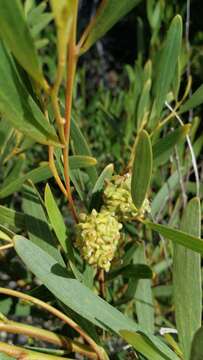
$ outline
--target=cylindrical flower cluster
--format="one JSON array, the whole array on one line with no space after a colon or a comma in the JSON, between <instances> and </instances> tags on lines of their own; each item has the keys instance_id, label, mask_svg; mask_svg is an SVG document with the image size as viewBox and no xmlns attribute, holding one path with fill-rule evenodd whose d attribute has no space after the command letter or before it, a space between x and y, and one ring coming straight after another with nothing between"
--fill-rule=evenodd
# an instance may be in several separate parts
<instances>
[{"instance_id":1,"label":"cylindrical flower cluster","mask_svg":"<svg viewBox=\"0 0 203 360\"><path fill-rule=\"evenodd\" d=\"M104 190L103 205L99 213L94 208L90 214L81 214L77 227L76 246L79 250L81 255L89 264L101 269L103 269L108 273L113 259L117 253L118 248L121 241L121 231L122 226L121 222L129 221L138 218L144 217L145 213L150 211L149 201L145 198L142 208L138 210L133 203L131 195L131 174L127 174L123 176L114 176L111 182L108 182Z\"/></svg>"},{"instance_id":2,"label":"cylindrical flower cluster","mask_svg":"<svg viewBox=\"0 0 203 360\"><path fill-rule=\"evenodd\" d=\"M146 198L141 209L138 210L135 206L132 200L131 193L131 176L129 173L123 176L119 176L117 175L113 177L112 181L107 184L104 193L104 199L105 207L119 219L119 221L128 221L143 217L145 213L150 211L149 201Z\"/></svg>"},{"instance_id":3,"label":"cylindrical flower cluster","mask_svg":"<svg viewBox=\"0 0 203 360\"><path fill-rule=\"evenodd\" d=\"M120 231L123 225L113 216L108 211L103 209L98 213L94 208L90 215L82 214L80 216L80 221L77 227L76 247L79 249L82 256L89 264L97 267L103 269L108 272L111 264L112 259L113 259L119 243L120 237Z\"/></svg>"}]
</instances>

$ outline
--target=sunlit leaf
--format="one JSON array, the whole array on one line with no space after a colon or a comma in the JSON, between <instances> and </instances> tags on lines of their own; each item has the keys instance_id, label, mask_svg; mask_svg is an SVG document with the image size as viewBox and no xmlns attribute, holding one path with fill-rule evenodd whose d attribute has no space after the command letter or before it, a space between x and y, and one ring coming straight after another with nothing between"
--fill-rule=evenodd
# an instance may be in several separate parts
<instances>
[{"instance_id":1,"label":"sunlit leaf","mask_svg":"<svg viewBox=\"0 0 203 360\"><path fill-rule=\"evenodd\" d=\"M145 328L149 333L153 334L154 332L154 325L155 321L154 314L154 308L152 292L152 284L150 278L148 279L140 279L137 286L135 294L135 300L136 312L138 320L139 325ZM144 244L140 245L139 245L134 255L133 259L135 263L135 267L136 265L137 264L142 264L146 266L147 262L145 252L145 248Z\"/></svg>"},{"instance_id":2,"label":"sunlit leaf","mask_svg":"<svg viewBox=\"0 0 203 360\"><path fill-rule=\"evenodd\" d=\"M62 265L64 264L63 259L58 249L57 250L56 242L53 236L48 223L45 212L42 205L40 197L37 191L34 187L29 186L25 186L23 193L23 203L24 219L29 238L34 243L42 249L46 251L51 256Z\"/></svg>"},{"instance_id":3,"label":"sunlit leaf","mask_svg":"<svg viewBox=\"0 0 203 360\"><path fill-rule=\"evenodd\" d=\"M178 171L175 171L167 180L167 181L163 183L163 185L157 193L154 198L151 205L151 213L153 217L157 215L159 213L160 209L163 209L167 202L172 191L173 191L178 187L179 183L179 175Z\"/></svg>"},{"instance_id":4,"label":"sunlit leaf","mask_svg":"<svg viewBox=\"0 0 203 360\"><path fill-rule=\"evenodd\" d=\"M52 256L32 242L21 236L15 236L14 241L15 248L18 254L25 263L26 265L59 300L84 318L103 329L110 330L118 334L124 329L134 332L139 330L144 332L144 329L138 328L136 323L122 314L122 313L95 294L89 289L77 280L70 278L66 268L59 264ZM146 334L152 349L157 348L163 356L162 359L171 360L179 360L168 347L156 337L149 334Z\"/></svg>"},{"instance_id":5,"label":"sunlit leaf","mask_svg":"<svg viewBox=\"0 0 203 360\"><path fill-rule=\"evenodd\" d=\"M60 0L61 1L55 0L50 0L50 2L54 16L55 21L57 30L57 41L58 57L60 64L64 66L66 58L67 44L69 40L71 29L72 22L73 18L73 5L74 1Z\"/></svg>"},{"instance_id":6,"label":"sunlit leaf","mask_svg":"<svg viewBox=\"0 0 203 360\"><path fill-rule=\"evenodd\" d=\"M101 173L98 178L92 190L91 195L90 208L94 208L96 209L100 207L101 203L101 194L103 189L105 185L105 182L111 179L114 169L114 168L113 164L108 164Z\"/></svg>"},{"instance_id":7,"label":"sunlit leaf","mask_svg":"<svg viewBox=\"0 0 203 360\"><path fill-rule=\"evenodd\" d=\"M152 148L153 154L153 161L156 166L161 165L167 161L172 153L174 146L180 141L185 138L188 134L190 130L191 126L190 124L187 124L183 126L169 133L169 134L162 138L154 144Z\"/></svg>"},{"instance_id":8,"label":"sunlit leaf","mask_svg":"<svg viewBox=\"0 0 203 360\"><path fill-rule=\"evenodd\" d=\"M94 166L97 164L97 160L94 158L90 156L74 155L69 157L69 165L72 170L80 168L86 168Z\"/></svg>"},{"instance_id":9,"label":"sunlit leaf","mask_svg":"<svg viewBox=\"0 0 203 360\"><path fill-rule=\"evenodd\" d=\"M44 80L34 44L34 43L27 25L20 0L16 0L8 1L0 0L0 36L5 42L7 46L12 52L18 61L25 70L39 83L44 84Z\"/></svg>"},{"instance_id":10,"label":"sunlit leaf","mask_svg":"<svg viewBox=\"0 0 203 360\"><path fill-rule=\"evenodd\" d=\"M189 110L198 106L203 103L203 83L192 95L184 104L180 107L179 112L181 114Z\"/></svg>"},{"instance_id":11,"label":"sunlit leaf","mask_svg":"<svg viewBox=\"0 0 203 360\"><path fill-rule=\"evenodd\" d=\"M59 242L61 244L62 248L67 255L68 257L71 268L74 274L78 280L82 281L83 279L82 275L76 267L75 264L74 258L73 251L70 241L67 227L65 224L61 213L56 202L51 190L48 184L47 183L45 190L45 205L49 218L51 224Z\"/></svg>"},{"instance_id":12,"label":"sunlit leaf","mask_svg":"<svg viewBox=\"0 0 203 360\"><path fill-rule=\"evenodd\" d=\"M3 187L20 177L22 175L22 171L25 164L25 158L23 157L16 157L13 162L13 166L9 173L7 175L3 182Z\"/></svg>"},{"instance_id":13,"label":"sunlit leaf","mask_svg":"<svg viewBox=\"0 0 203 360\"><path fill-rule=\"evenodd\" d=\"M137 131L139 132L147 122L147 116L148 116L150 101L149 103L150 95L151 83L151 79L148 79L144 85L140 98L138 105L137 120Z\"/></svg>"},{"instance_id":14,"label":"sunlit leaf","mask_svg":"<svg viewBox=\"0 0 203 360\"><path fill-rule=\"evenodd\" d=\"M45 190L45 205L49 216L50 222L54 230L61 245L65 252L67 251L67 242L66 244L67 236L67 229L63 220L63 218L59 210L57 205L50 188L48 184L47 183Z\"/></svg>"},{"instance_id":15,"label":"sunlit leaf","mask_svg":"<svg viewBox=\"0 0 203 360\"><path fill-rule=\"evenodd\" d=\"M176 321L179 338L180 346L184 356L184 359L189 360L192 340L195 333L201 325L202 301L202 293L201 286L202 288L201 271L201 259L200 255L180 245L176 244L174 246L173 273L174 299ZM200 237L201 225L201 212L199 198L193 198L188 204L184 211L180 227L182 231L184 231L196 237Z\"/></svg>"},{"instance_id":16,"label":"sunlit leaf","mask_svg":"<svg viewBox=\"0 0 203 360\"><path fill-rule=\"evenodd\" d=\"M20 236L15 236L15 247L19 255L29 268L45 285L59 299L72 309L98 326L104 328L107 326L115 331L117 331L125 326L132 329L137 330L137 325L121 313L96 295L89 289L76 280L68 277L67 274L66 268L57 264L55 259L31 241L30 241ZM29 256L32 252L33 256ZM81 302L81 298L83 298L83 302Z\"/></svg>"},{"instance_id":17,"label":"sunlit leaf","mask_svg":"<svg viewBox=\"0 0 203 360\"><path fill-rule=\"evenodd\" d=\"M0 205L0 224L5 224L9 226L14 227L21 229L23 229L25 226L23 213L19 212L17 212L14 210Z\"/></svg>"},{"instance_id":18,"label":"sunlit leaf","mask_svg":"<svg viewBox=\"0 0 203 360\"><path fill-rule=\"evenodd\" d=\"M141 334L123 330L123 331L120 332L120 335L139 352L143 354L148 360L161 360L168 359L168 357L166 357L158 351L157 350L148 340L148 339L141 335ZM174 353L174 360L177 359L177 358Z\"/></svg>"},{"instance_id":19,"label":"sunlit leaf","mask_svg":"<svg viewBox=\"0 0 203 360\"><path fill-rule=\"evenodd\" d=\"M1 72L0 81L0 114L15 127L19 131L38 142L43 144L58 145L58 140L54 128L50 125L40 109L26 89L20 79L13 61L1 42L0 43L0 74Z\"/></svg>"},{"instance_id":20,"label":"sunlit leaf","mask_svg":"<svg viewBox=\"0 0 203 360\"><path fill-rule=\"evenodd\" d=\"M21 189L22 185L27 181L25 180L31 180L34 184L47 180L53 176L48 163L45 162L40 166L15 179L14 178L11 182L4 184L0 190L0 198L4 198ZM70 169L74 168L72 169L83 167L87 167L95 165L96 159L95 159L91 157L75 156L71 156L69 157L70 165ZM60 173L60 168L59 171Z\"/></svg>"},{"instance_id":21,"label":"sunlit leaf","mask_svg":"<svg viewBox=\"0 0 203 360\"><path fill-rule=\"evenodd\" d=\"M131 189L131 193L133 201L136 207L139 208L141 207L146 196L149 188L152 171L152 150L150 138L147 132L144 129L138 136L135 151L133 166L132 174Z\"/></svg>"},{"instance_id":22,"label":"sunlit leaf","mask_svg":"<svg viewBox=\"0 0 203 360\"><path fill-rule=\"evenodd\" d=\"M33 170L11 182L5 186L0 190L0 198L4 198L8 196L17 191L19 191L22 186L27 179L32 180L33 183L37 183L48 179L53 176L49 168L48 164L45 164Z\"/></svg>"},{"instance_id":23,"label":"sunlit leaf","mask_svg":"<svg viewBox=\"0 0 203 360\"><path fill-rule=\"evenodd\" d=\"M74 152L77 155L89 156L91 157L92 155L88 144L78 125L77 124L75 119L72 119L71 122L71 138L73 142ZM92 167L94 168L87 168L86 172L87 172L93 185L94 185L97 179L97 172L96 168Z\"/></svg>"},{"instance_id":24,"label":"sunlit leaf","mask_svg":"<svg viewBox=\"0 0 203 360\"><path fill-rule=\"evenodd\" d=\"M0 154L1 154L3 149L8 142L8 138L10 137L12 130L13 132L12 125L4 119L1 119L0 122Z\"/></svg>"},{"instance_id":25,"label":"sunlit leaf","mask_svg":"<svg viewBox=\"0 0 203 360\"><path fill-rule=\"evenodd\" d=\"M92 194L102 191L103 187L104 187L105 181L109 180L112 176L114 168L113 164L108 164L104 169L98 178L96 183L95 183L94 187L92 191Z\"/></svg>"},{"instance_id":26,"label":"sunlit leaf","mask_svg":"<svg viewBox=\"0 0 203 360\"><path fill-rule=\"evenodd\" d=\"M188 233L184 232L180 230L174 229L166 225L162 225L150 222L151 221L145 221L146 226L153 230L154 230L160 233L161 235L170 240L174 243L176 243L203 255L203 243L202 239L198 238L197 236L193 236Z\"/></svg>"},{"instance_id":27,"label":"sunlit leaf","mask_svg":"<svg viewBox=\"0 0 203 360\"><path fill-rule=\"evenodd\" d=\"M155 100L154 104L155 118L151 118L150 126L154 126L159 120L160 113L166 100L166 97L170 89L171 84L174 77L176 67L180 53L181 49L182 33L182 19L180 15L176 15L173 19L169 28L165 42L161 52L160 59L158 60L158 64L156 72L156 76L155 81L153 87L153 92Z\"/></svg>"}]
</instances>

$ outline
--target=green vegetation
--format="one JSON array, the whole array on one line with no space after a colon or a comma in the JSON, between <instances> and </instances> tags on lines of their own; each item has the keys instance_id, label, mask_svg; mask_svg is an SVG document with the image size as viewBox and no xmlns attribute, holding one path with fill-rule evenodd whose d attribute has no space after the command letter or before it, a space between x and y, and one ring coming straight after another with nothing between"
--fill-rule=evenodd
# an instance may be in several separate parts
<instances>
[{"instance_id":1,"label":"green vegetation","mask_svg":"<svg viewBox=\"0 0 203 360\"><path fill-rule=\"evenodd\" d=\"M197 77L200 66L197 46L189 50L189 39L184 37L185 11L183 7L152 0L146 1L145 20L138 19L137 35L138 41L137 56L133 65L125 65L119 75L115 69L112 84L106 84L103 78L90 87L91 77L86 60L79 62L112 27L132 10L136 10L145 1L137 0L102 0L94 16L81 32L78 0L6 1L0 1L0 200L0 359L53 360L78 358L76 354L82 359L119 360L134 358L140 360L198 360L203 358L202 333L202 278L201 257L203 250L201 235L201 199L203 191L201 180L200 164L203 141L200 121L203 98L203 84L194 89L191 73L193 69ZM29 339L22 345L12 337L12 345L1 334L26 335ZM143 34L145 25L149 35L144 43Z\"/></svg>"}]
</instances>

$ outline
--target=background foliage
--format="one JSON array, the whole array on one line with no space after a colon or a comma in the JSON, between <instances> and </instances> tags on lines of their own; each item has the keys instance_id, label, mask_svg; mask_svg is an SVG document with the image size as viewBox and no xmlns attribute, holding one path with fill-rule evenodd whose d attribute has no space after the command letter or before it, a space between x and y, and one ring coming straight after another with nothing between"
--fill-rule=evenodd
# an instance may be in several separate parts
<instances>
[{"instance_id":1,"label":"background foliage","mask_svg":"<svg viewBox=\"0 0 203 360\"><path fill-rule=\"evenodd\" d=\"M54 105L54 95L58 95L60 112L65 118L67 113L65 91L68 77L61 72L56 59L65 57L66 39L71 38L72 4L67 9L65 20L61 23L59 2L33 0L6 2L0 2L0 111L1 115L0 126L0 242L0 280L1 284L0 313L0 358L7 359L7 355L14 355L4 346L7 342L23 347L28 359L55 359L72 357L79 352L83 358L118 359L148 359L152 360L171 359L197 360L203 357L201 330L202 302L201 255L203 251L201 238L202 158L203 139L201 119L203 98L202 25L200 21L200 2L191 0L190 15L185 1L126 1L126 7L115 8L116 0L107 1L89 35L82 38L78 65L73 90L69 165L72 194L78 213L101 209L106 181L111 181L113 174L132 172L131 193L135 207L140 208L147 196L150 202L151 211L147 218L124 222L122 231L123 241L110 270L102 279L95 269L85 262L73 245L75 237L75 224L66 198L57 186L48 157L46 146L55 147L54 154L56 168L62 181L66 177L61 147L62 137ZM78 34L82 34L100 1L81 1L79 7ZM53 306L66 316L65 325L54 316L54 311L49 313L22 300L20 294L26 294ZM33 326L31 330L17 328L20 323ZM46 95L49 84L55 89L50 98ZM61 341L61 336L69 336L69 346ZM52 339L52 346L42 342L47 337ZM82 330L77 335L76 326L70 320L79 325ZM89 347L79 347L84 338ZM43 334L37 327L46 329L51 333ZM14 298L9 290L20 291ZM55 86L57 70L60 87ZM64 39L57 29L63 29ZM50 122L45 119L48 113Z\"/></svg>"}]
</instances>

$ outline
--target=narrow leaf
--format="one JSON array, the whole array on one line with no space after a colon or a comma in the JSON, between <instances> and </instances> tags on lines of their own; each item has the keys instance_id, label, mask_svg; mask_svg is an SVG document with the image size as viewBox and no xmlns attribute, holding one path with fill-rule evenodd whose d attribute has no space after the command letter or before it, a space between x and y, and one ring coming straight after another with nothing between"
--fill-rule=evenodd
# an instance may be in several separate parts
<instances>
[{"instance_id":1,"label":"narrow leaf","mask_svg":"<svg viewBox=\"0 0 203 360\"><path fill-rule=\"evenodd\" d=\"M147 120L147 116L149 112L150 98L151 80L152 79L148 79L144 85L140 98L138 105L137 118L137 130L138 132L143 129L144 126Z\"/></svg>"},{"instance_id":2,"label":"narrow leaf","mask_svg":"<svg viewBox=\"0 0 203 360\"><path fill-rule=\"evenodd\" d=\"M21 173L23 168L25 164L25 158L20 156L21 157L17 157L14 159L12 168L8 174L6 176L3 182L3 187L20 177L22 175Z\"/></svg>"},{"instance_id":3,"label":"narrow leaf","mask_svg":"<svg viewBox=\"0 0 203 360\"><path fill-rule=\"evenodd\" d=\"M26 180L30 180L34 183L37 183L48 179L52 177L53 176L49 168L48 164L45 164L33 170L32 170L26 174L8 184L0 190L0 198L4 198L8 196L17 191L19 191Z\"/></svg>"},{"instance_id":4,"label":"narrow leaf","mask_svg":"<svg viewBox=\"0 0 203 360\"><path fill-rule=\"evenodd\" d=\"M133 264L122 267L114 270L107 274L106 277L107 280L111 280L120 275L121 275L127 278L132 278L136 280L141 279L148 279L152 278L152 272L150 268L145 264L141 264L137 263L139 264Z\"/></svg>"},{"instance_id":5,"label":"narrow leaf","mask_svg":"<svg viewBox=\"0 0 203 360\"><path fill-rule=\"evenodd\" d=\"M153 293L154 297L159 299L160 298L169 298L169 300L172 296L172 285L159 285L161 286L157 286L153 288Z\"/></svg>"},{"instance_id":6,"label":"narrow leaf","mask_svg":"<svg viewBox=\"0 0 203 360\"><path fill-rule=\"evenodd\" d=\"M135 294L135 300L136 312L138 320L139 325L144 328L150 333L153 334L154 332L154 325L155 321L154 316L154 306L153 301L152 290L151 286L152 286L150 278L148 278L143 279L139 279ZM135 253L133 258L135 263L142 264L144 264L141 266L147 266L146 263L145 249L144 245L140 245Z\"/></svg>"},{"instance_id":7,"label":"narrow leaf","mask_svg":"<svg viewBox=\"0 0 203 360\"><path fill-rule=\"evenodd\" d=\"M41 68L38 59L36 50L34 46L34 43L27 25L20 0L16 0L8 1L0 0L0 36L5 42L7 46L12 52L18 61L25 70L39 83L44 84L44 81Z\"/></svg>"},{"instance_id":8,"label":"narrow leaf","mask_svg":"<svg viewBox=\"0 0 203 360\"><path fill-rule=\"evenodd\" d=\"M189 131L190 131L191 125L187 124L183 126L170 133L155 143L152 148L153 154L153 159L154 163L156 166L163 165L169 158L175 145L177 144L188 135Z\"/></svg>"},{"instance_id":9,"label":"narrow leaf","mask_svg":"<svg viewBox=\"0 0 203 360\"><path fill-rule=\"evenodd\" d=\"M51 224L62 247L65 252L67 251L67 246L66 242L67 238L67 230L60 211L59 210L53 195L50 188L48 184L47 183L45 190L45 205L50 221Z\"/></svg>"},{"instance_id":10,"label":"narrow leaf","mask_svg":"<svg viewBox=\"0 0 203 360\"><path fill-rule=\"evenodd\" d=\"M136 323L135 323L128 319L121 313L92 292L92 291L76 280L68 277L66 269L59 265L53 257L32 241L29 241L21 236L16 236L14 240L16 251L28 267L56 297L73 310L75 311L85 318L102 328L108 327L117 332L124 327L134 329L136 332L137 328Z\"/></svg>"},{"instance_id":11,"label":"narrow leaf","mask_svg":"<svg viewBox=\"0 0 203 360\"><path fill-rule=\"evenodd\" d=\"M174 299L176 321L180 344L185 360L189 360L192 340L195 333L201 325L202 299L201 263L201 259L200 255L180 245L176 244L174 246L173 273ZM184 211L180 229L196 237L200 237L201 223L201 212L199 198L193 198L188 204Z\"/></svg>"},{"instance_id":12,"label":"narrow leaf","mask_svg":"<svg viewBox=\"0 0 203 360\"><path fill-rule=\"evenodd\" d=\"M9 226L14 227L21 229L24 229L25 225L24 220L24 214L20 212L17 212L14 210L0 205L0 224L4 224Z\"/></svg>"},{"instance_id":13,"label":"narrow leaf","mask_svg":"<svg viewBox=\"0 0 203 360\"><path fill-rule=\"evenodd\" d=\"M24 183L27 181L25 180L30 180L35 184L47 180L53 176L48 164L49 163L44 163L44 164L35 169L30 171L26 174L11 182L4 186L0 190L0 198L4 198L10 195L15 192L19 191ZM70 159L70 166L71 170L73 165L73 169L76 165L76 163L71 160L75 157L74 156L70 156L69 161ZM76 161L78 166L79 165L79 161ZM88 160L89 162L89 157ZM93 159L95 158L90 158ZM93 161L95 160L90 160ZM60 168L59 171L60 173Z\"/></svg>"},{"instance_id":14,"label":"narrow leaf","mask_svg":"<svg viewBox=\"0 0 203 360\"><path fill-rule=\"evenodd\" d=\"M174 229L168 226L154 223L148 221L144 221L145 225L151 229L156 231L160 233L161 235L175 243L182 245L185 247L203 255L203 243L202 239L198 238L180 230Z\"/></svg>"},{"instance_id":15,"label":"narrow leaf","mask_svg":"<svg viewBox=\"0 0 203 360\"><path fill-rule=\"evenodd\" d=\"M201 327L195 334L193 339L191 353L190 360L202 360L203 358L203 327Z\"/></svg>"},{"instance_id":16,"label":"narrow leaf","mask_svg":"<svg viewBox=\"0 0 203 360\"><path fill-rule=\"evenodd\" d=\"M104 187L106 181L111 179L114 169L114 168L113 164L110 164L106 166L99 176L92 190L91 198L90 203L90 208L93 209L93 208L98 209L100 208L102 199L102 191Z\"/></svg>"},{"instance_id":17,"label":"narrow leaf","mask_svg":"<svg viewBox=\"0 0 203 360\"><path fill-rule=\"evenodd\" d=\"M0 153L1 155L4 146L6 145L9 138L13 129L12 128L11 124L4 119L1 118L0 121Z\"/></svg>"},{"instance_id":18,"label":"narrow leaf","mask_svg":"<svg viewBox=\"0 0 203 360\"><path fill-rule=\"evenodd\" d=\"M80 168L86 168L94 166L97 164L97 160L94 158L90 156L74 155L69 157L69 165L72 170Z\"/></svg>"},{"instance_id":19,"label":"narrow leaf","mask_svg":"<svg viewBox=\"0 0 203 360\"><path fill-rule=\"evenodd\" d=\"M127 0L123 1L113 0L103 0L100 5L95 16L90 23L87 33L87 35L84 40L82 45L81 52L82 53L86 52L89 48L109 30L117 22L135 7L141 0Z\"/></svg>"},{"instance_id":20,"label":"narrow leaf","mask_svg":"<svg viewBox=\"0 0 203 360\"><path fill-rule=\"evenodd\" d=\"M27 136L42 144L57 145L58 141L54 128L50 125L38 106L26 89L20 79L13 61L0 40L0 74L1 72L0 81L0 112L3 117L13 125L13 127Z\"/></svg>"},{"instance_id":21,"label":"narrow leaf","mask_svg":"<svg viewBox=\"0 0 203 360\"><path fill-rule=\"evenodd\" d=\"M138 333L135 333L123 330L123 331L120 332L120 335L130 344L139 352L143 354L148 360L165 360L169 358L167 357L166 357L154 347L152 345L147 338ZM175 360L175 355L174 358Z\"/></svg>"},{"instance_id":22,"label":"narrow leaf","mask_svg":"<svg viewBox=\"0 0 203 360\"><path fill-rule=\"evenodd\" d=\"M60 253L57 248L55 240L52 235L44 210L42 206L40 198L38 192L33 188L29 186L25 186L23 194L23 210L25 214L25 221L26 229L29 235L29 239L34 243L53 257L57 261L62 265L64 265L63 259Z\"/></svg>"},{"instance_id":23,"label":"narrow leaf","mask_svg":"<svg viewBox=\"0 0 203 360\"><path fill-rule=\"evenodd\" d=\"M79 281L83 281L83 277L82 275L76 267L75 264L74 256L72 247L70 242L69 239L67 227L64 222L62 215L58 207L50 188L48 184L47 183L45 190L45 205L49 218L51 224L59 242L61 245L65 253L67 254L70 266L75 276Z\"/></svg>"},{"instance_id":24,"label":"narrow leaf","mask_svg":"<svg viewBox=\"0 0 203 360\"><path fill-rule=\"evenodd\" d=\"M153 217L157 215L159 212L161 207L162 210L163 209L171 193L171 191L174 191L177 187L179 184L179 175L178 171L175 171L168 179L163 185L154 198L151 205L151 213Z\"/></svg>"},{"instance_id":25,"label":"narrow leaf","mask_svg":"<svg viewBox=\"0 0 203 360\"><path fill-rule=\"evenodd\" d=\"M150 138L147 132L144 129L138 136L135 152L132 174L131 191L132 198L134 203L137 208L141 207L146 196L149 188L151 178L152 170L152 150Z\"/></svg>"},{"instance_id":26,"label":"narrow leaf","mask_svg":"<svg viewBox=\"0 0 203 360\"><path fill-rule=\"evenodd\" d=\"M157 73L153 88L153 92L155 100L156 115L155 124L159 120L159 116L162 109L168 93L170 89L171 84L174 77L176 67L180 53L181 49L182 33L182 19L180 15L176 15L173 19L169 28L165 43L162 49L156 73Z\"/></svg>"},{"instance_id":27,"label":"narrow leaf","mask_svg":"<svg viewBox=\"0 0 203 360\"><path fill-rule=\"evenodd\" d=\"M89 289L77 280L70 278L66 268L57 263L53 257L37 245L21 236L15 236L14 241L16 251L26 265L59 300L80 315L94 324L108 331L110 330L119 334L124 329L134 332L140 330L135 322L125 317L122 313L95 294ZM178 358L174 356L172 351L162 342L157 337L146 334L150 340L149 344L151 344L152 348L157 347L162 353L168 355L162 359L173 360L178 360Z\"/></svg>"},{"instance_id":28,"label":"narrow leaf","mask_svg":"<svg viewBox=\"0 0 203 360\"><path fill-rule=\"evenodd\" d=\"M93 188L92 193L93 194L94 194L103 190L103 189L105 182L106 181L111 179L114 169L114 168L113 164L110 164L106 166L98 178Z\"/></svg>"},{"instance_id":29,"label":"narrow leaf","mask_svg":"<svg viewBox=\"0 0 203 360\"><path fill-rule=\"evenodd\" d=\"M55 20L57 31L57 42L58 56L58 60L61 64L65 65L67 46L69 40L71 29L72 22L73 18L73 13L72 9L74 1L60 0L61 1L55 0L50 0L51 5Z\"/></svg>"},{"instance_id":30,"label":"narrow leaf","mask_svg":"<svg viewBox=\"0 0 203 360\"><path fill-rule=\"evenodd\" d=\"M74 151L76 155L92 156L91 153L89 146L84 136L79 128L79 127L74 119L72 119L71 122L71 138L73 142ZM97 172L95 168L94 167L86 170L90 178L90 180L92 183L94 185L97 179Z\"/></svg>"},{"instance_id":31,"label":"narrow leaf","mask_svg":"<svg viewBox=\"0 0 203 360\"><path fill-rule=\"evenodd\" d=\"M181 114L189 110L198 106L203 103L203 83L192 95L180 108L179 113Z\"/></svg>"}]
</instances>

